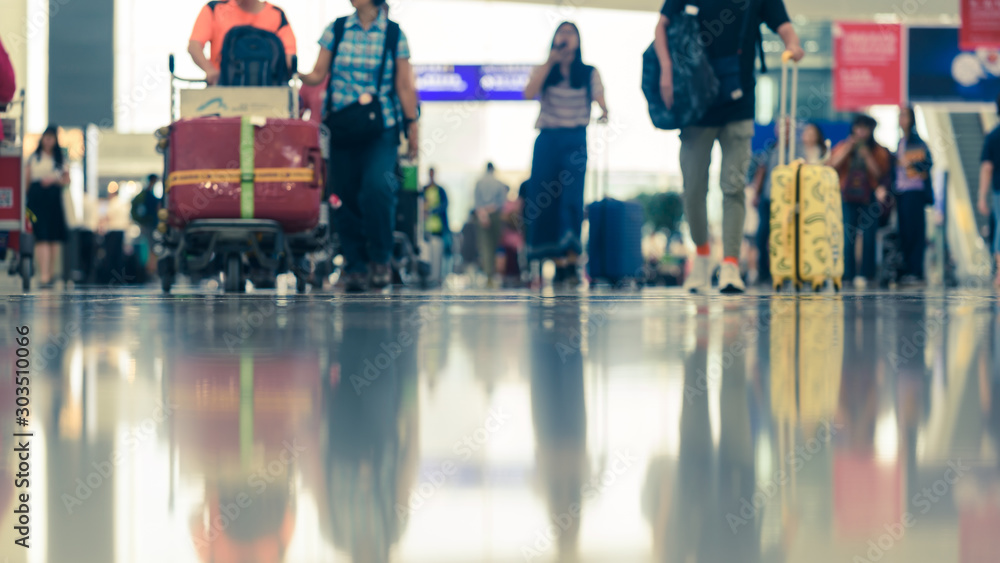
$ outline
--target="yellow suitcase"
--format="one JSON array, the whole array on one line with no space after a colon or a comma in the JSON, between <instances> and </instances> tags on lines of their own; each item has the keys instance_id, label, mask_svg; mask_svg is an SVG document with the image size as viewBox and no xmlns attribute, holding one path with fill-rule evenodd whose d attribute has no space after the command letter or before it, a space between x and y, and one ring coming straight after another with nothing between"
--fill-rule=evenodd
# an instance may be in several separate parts
<instances>
[{"instance_id":1,"label":"yellow suitcase","mask_svg":"<svg viewBox=\"0 0 1000 563\"><path fill-rule=\"evenodd\" d=\"M788 62L782 68L781 125L779 139L779 165L771 173L770 239L769 246L772 279L776 290L780 290L785 282L792 282L798 290L807 282L817 291L829 280L838 292L841 288L844 269L844 229L839 177L833 168L819 165L808 165L794 159L795 143L787 140L789 130L787 108ZM791 93L792 107L791 114L795 115L798 75L797 63L794 67Z\"/></svg>"}]
</instances>

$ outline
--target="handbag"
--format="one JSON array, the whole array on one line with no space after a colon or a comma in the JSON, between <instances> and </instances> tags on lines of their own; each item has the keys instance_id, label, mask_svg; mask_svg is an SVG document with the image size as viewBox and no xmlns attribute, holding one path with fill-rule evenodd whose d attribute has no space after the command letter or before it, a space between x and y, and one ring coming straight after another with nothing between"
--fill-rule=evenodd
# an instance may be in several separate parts
<instances>
[{"instance_id":1,"label":"handbag","mask_svg":"<svg viewBox=\"0 0 1000 563\"><path fill-rule=\"evenodd\" d=\"M390 50L395 60L400 34L400 26L390 20L387 26L385 43L377 76L376 94L365 94L357 101L337 111L332 110L332 95L327 94L324 124L329 132L329 141L332 148L342 149L363 147L372 143L382 136L386 128L383 107L380 97L386 64ZM344 36L347 18L339 18L334 25L334 44L331 52L330 75L332 80L337 53ZM396 72L394 63L393 72L394 77ZM396 88L393 84L393 97Z\"/></svg>"}]
</instances>

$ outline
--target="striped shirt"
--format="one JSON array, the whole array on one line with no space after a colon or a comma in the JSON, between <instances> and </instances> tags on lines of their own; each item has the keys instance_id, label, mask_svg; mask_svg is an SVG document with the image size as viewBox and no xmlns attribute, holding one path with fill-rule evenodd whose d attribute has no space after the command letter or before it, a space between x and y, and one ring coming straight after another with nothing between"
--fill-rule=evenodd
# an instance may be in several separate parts
<instances>
[{"instance_id":1,"label":"striped shirt","mask_svg":"<svg viewBox=\"0 0 1000 563\"><path fill-rule=\"evenodd\" d=\"M344 36L339 46L327 95L331 97L333 111L337 111L359 100L363 93L374 94L377 86L377 71L381 62L388 23L386 13L380 10L379 15L368 30L364 30L356 13L348 17L345 27ZM390 54L387 59L379 96L383 109L385 125L392 128L397 122L396 116L403 114L394 95L393 73L396 62ZM320 47L333 51L335 21L328 26L319 42ZM395 59L410 59L410 53L406 36L401 30Z\"/></svg>"},{"instance_id":2,"label":"striped shirt","mask_svg":"<svg viewBox=\"0 0 1000 563\"><path fill-rule=\"evenodd\" d=\"M570 128L585 127L590 125L593 101L604 95L604 87L597 69L593 68L591 79L591 96L589 100L587 88L572 88L568 78L564 78L560 84L544 89L541 98L541 110L536 125L538 129Z\"/></svg>"}]
</instances>

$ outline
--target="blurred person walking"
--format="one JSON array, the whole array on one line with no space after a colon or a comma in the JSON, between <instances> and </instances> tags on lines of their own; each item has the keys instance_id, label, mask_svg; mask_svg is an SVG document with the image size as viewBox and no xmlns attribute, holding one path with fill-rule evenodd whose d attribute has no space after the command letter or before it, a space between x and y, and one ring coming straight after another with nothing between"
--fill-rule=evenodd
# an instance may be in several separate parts
<instances>
[{"instance_id":1,"label":"blurred person walking","mask_svg":"<svg viewBox=\"0 0 1000 563\"><path fill-rule=\"evenodd\" d=\"M153 234L159 223L158 213L162 205L162 199L156 196L154 189L161 179L155 174L150 174L142 191L134 197L131 203L131 218L140 228L140 234L142 242L146 246L148 253L146 264L147 271L151 273L156 272L156 261L153 250L154 244Z\"/></svg>"},{"instance_id":2,"label":"blurred person walking","mask_svg":"<svg viewBox=\"0 0 1000 563\"><path fill-rule=\"evenodd\" d=\"M116 280L125 280L125 234L131 224L130 217L130 208L121 198L119 189L109 192L105 213L99 224L99 231L103 239L104 261L104 271L98 271L98 281L104 283L112 283Z\"/></svg>"},{"instance_id":3,"label":"blurred person walking","mask_svg":"<svg viewBox=\"0 0 1000 563\"><path fill-rule=\"evenodd\" d=\"M58 126L50 125L44 132L35 151L29 158L27 167L29 184L26 205L33 223L33 229L36 242L35 254L39 268L40 288L49 288L53 286L53 275L59 244L67 239L67 226L63 200L63 189L70 181L67 158L58 140Z\"/></svg>"},{"instance_id":4,"label":"blurred person walking","mask_svg":"<svg viewBox=\"0 0 1000 563\"><path fill-rule=\"evenodd\" d=\"M525 99L540 99L541 106L536 128L540 131L534 146L531 175L526 204L527 213L526 230L528 261L554 259L557 267L554 282L578 285L581 279L577 264L578 258L582 252L582 226L584 215L584 191L588 157L587 128L591 121L593 103L597 102L602 110L601 121L608 121L608 110L600 75L596 68L583 62L579 29L572 22L563 22L558 28L552 41L548 61L534 69L524 92Z\"/></svg>"},{"instance_id":5,"label":"blurred person walking","mask_svg":"<svg viewBox=\"0 0 1000 563\"><path fill-rule=\"evenodd\" d=\"M208 85L215 85L219 80L222 61L222 52L226 34L236 26L250 26L276 34L284 46L288 64L291 68L291 60L297 51L295 36L283 10L267 2L260 0L216 0L207 3L200 11L190 38L188 51L196 65L205 72ZM204 53L206 44L210 44L210 57L206 58Z\"/></svg>"},{"instance_id":6,"label":"blurred person walking","mask_svg":"<svg viewBox=\"0 0 1000 563\"><path fill-rule=\"evenodd\" d=\"M439 240L441 252L441 270L442 281L451 271L450 264L453 251L453 239L449 224L448 210L449 202L447 192L437 181L435 168L431 167L428 172L429 178L428 184L423 187L422 192L424 203L424 231L428 237Z\"/></svg>"},{"instance_id":7,"label":"blurred person walking","mask_svg":"<svg viewBox=\"0 0 1000 563\"><path fill-rule=\"evenodd\" d=\"M845 281L852 281L861 290L876 278L876 238L882 206L889 196L885 186L889 179L891 156L888 150L877 143L874 138L874 131L878 123L868 115L857 115L852 124L852 134L833 148L828 164L837 170L840 177L844 211L845 255ZM862 266L859 273L856 266L856 244L859 234L863 239Z\"/></svg>"},{"instance_id":8,"label":"blurred person walking","mask_svg":"<svg viewBox=\"0 0 1000 563\"><path fill-rule=\"evenodd\" d=\"M496 287L496 258L500 242L503 227L502 214L508 197L509 187L496 178L494 163L488 163L484 174L476 184L474 195L475 200L474 204L478 227L477 239L480 264L483 271L487 278L488 287L492 288Z\"/></svg>"},{"instance_id":9,"label":"blurred person walking","mask_svg":"<svg viewBox=\"0 0 1000 563\"><path fill-rule=\"evenodd\" d=\"M916 130L915 115L912 107L903 107L900 112L899 125L902 132L896 155L896 165L894 183L897 208L901 249L906 264L900 281L904 284L916 284L924 281L924 260L927 243L926 238L926 207L934 204L934 194L930 173L933 163L929 148Z\"/></svg>"},{"instance_id":10,"label":"blurred person walking","mask_svg":"<svg viewBox=\"0 0 1000 563\"><path fill-rule=\"evenodd\" d=\"M994 220L1000 223L1000 126L997 126L985 139L981 157L978 210L985 217L990 217L991 203ZM996 278L993 284L1000 290L1000 224L997 224L993 230L993 240L992 247L995 254L996 264ZM996 101L998 115L1000 115L1000 95Z\"/></svg>"},{"instance_id":11,"label":"blurred person walking","mask_svg":"<svg viewBox=\"0 0 1000 563\"><path fill-rule=\"evenodd\" d=\"M399 186L396 170L401 131L407 135L409 158L416 159L418 149L417 94L407 38L398 25L388 18L384 0L351 0L355 13L330 23L320 40L321 50L313 71L300 77L305 84L319 85L330 76L324 121L331 132L329 163L330 190L343 202L335 215L345 259L346 289L353 292L364 291L370 285L378 289L386 288L393 281L390 263L393 251L397 193Z\"/></svg>"},{"instance_id":12,"label":"blurred person walking","mask_svg":"<svg viewBox=\"0 0 1000 563\"><path fill-rule=\"evenodd\" d=\"M711 153L717 140L723 153L720 182L723 193L723 262L718 282L723 293L741 293L746 290L740 274L739 260L745 217L745 186L751 158L751 141L754 134L755 90L755 63L762 22L780 36L793 60L798 61L805 57L799 38L791 23L783 0L762 0L750 3L745 10L733 10L734 4L728 0L705 0L699 4L698 17L700 28L713 30L714 39L707 46L708 55L720 81L720 96L697 124L681 129L680 165L684 180L685 212L697 251L685 288L694 293L705 293L710 289L712 272L707 205ZM687 4L686 0L665 0L656 30L654 45L661 67L661 94L668 110L674 103L673 65L668 44L667 31L671 18L680 14Z\"/></svg>"}]
</instances>

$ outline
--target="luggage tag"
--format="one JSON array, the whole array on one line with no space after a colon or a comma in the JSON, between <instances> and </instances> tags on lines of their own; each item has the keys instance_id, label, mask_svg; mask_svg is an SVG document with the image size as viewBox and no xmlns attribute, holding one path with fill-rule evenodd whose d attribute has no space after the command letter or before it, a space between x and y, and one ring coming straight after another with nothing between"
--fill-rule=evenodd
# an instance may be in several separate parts
<instances>
[{"instance_id":1,"label":"luggage tag","mask_svg":"<svg viewBox=\"0 0 1000 563\"><path fill-rule=\"evenodd\" d=\"M696 16L698 15L700 10L699 10L698 6L692 5L689 5L685 6L685 12L687 15Z\"/></svg>"},{"instance_id":2,"label":"luggage tag","mask_svg":"<svg viewBox=\"0 0 1000 563\"><path fill-rule=\"evenodd\" d=\"M738 88L731 93L731 97L733 101L738 100L742 98L743 96L743 92L741 88Z\"/></svg>"}]
</instances>

